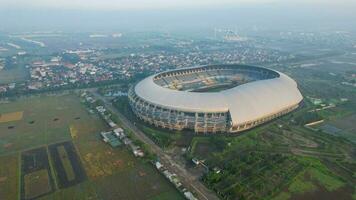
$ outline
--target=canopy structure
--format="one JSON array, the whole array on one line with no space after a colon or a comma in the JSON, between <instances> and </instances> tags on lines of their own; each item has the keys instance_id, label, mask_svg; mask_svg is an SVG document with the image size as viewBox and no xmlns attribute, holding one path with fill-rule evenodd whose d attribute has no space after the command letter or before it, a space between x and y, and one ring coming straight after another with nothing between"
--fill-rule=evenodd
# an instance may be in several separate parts
<instances>
[{"instance_id":1,"label":"canopy structure","mask_svg":"<svg viewBox=\"0 0 356 200\"><path fill-rule=\"evenodd\" d=\"M191 113L228 113L229 117L227 126L230 132L241 130L248 128L278 116L296 108L303 98L297 87L296 82L286 75L277 71L265 68L241 65L222 65L222 69L220 66L204 66L196 68L179 69L150 76L141 81L133 87L133 91L140 100L156 107L162 108L175 111ZM170 77L170 80L179 80L175 82L189 83L183 78L188 75L193 76L190 74L200 73L196 76L202 79L205 84L209 80L215 80L217 76L224 77L220 71L226 68L235 70L234 68L239 69L240 66L250 71L241 71L242 74L247 73L246 77L255 70L259 73L270 74L264 75L259 78L243 83L231 88L215 92L195 92L187 90L183 90L173 89L169 87L174 81L165 81L165 85L158 84L156 80L162 77ZM208 75L206 77L201 75L206 70ZM225 76L235 76L231 73ZM190 85L194 80L189 80Z\"/></svg>"}]
</instances>

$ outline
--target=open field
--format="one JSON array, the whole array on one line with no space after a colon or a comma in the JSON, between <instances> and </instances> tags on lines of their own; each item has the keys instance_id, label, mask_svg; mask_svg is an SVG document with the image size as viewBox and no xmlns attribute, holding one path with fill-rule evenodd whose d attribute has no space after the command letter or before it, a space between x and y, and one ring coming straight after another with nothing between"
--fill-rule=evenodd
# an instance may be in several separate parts
<instances>
[{"instance_id":1,"label":"open field","mask_svg":"<svg viewBox=\"0 0 356 200\"><path fill-rule=\"evenodd\" d=\"M90 131L79 131L76 138L73 141L78 150L88 177L88 182L97 187L96 191L98 196L105 199L182 199L182 197L174 187L148 163L142 160L136 159L130 151L124 147L113 149L101 141L99 134L90 134ZM80 130L86 127L78 125L72 128L78 130Z\"/></svg>"},{"instance_id":2,"label":"open field","mask_svg":"<svg viewBox=\"0 0 356 200\"><path fill-rule=\"evenodd\" d=\"M18 184L19 176L19 157L18 153L15 153L10 155L0 156L0 199L16 199L18 198L19 190L19 182Z\"/></svg>"},{"instance_id":3,"label":"open field","mask_svg":"<svg viewBox=\"0 0 356 200\"><path fill-rule=\"evenodd\" d=\"M183 199L176 189L146 161L135 158L129 150L124 147L113 149L102 141L100 137L100 131L106 131L110 128L95 114L90 114L76 95L59 95L55 96L42 96L21 98L11 102L0 104L1 113L8 113L23 111L23 120L0 123L0 199L27 199L45 199L54 200L71 199L75 200L86 199L117 199L117 197L135 199ZM50 153L47 155L47 146ZM23 159L18 158L20 153ZM14 127L9 129L9 125ZM143 188L138 192L138 188ZM21 170L21 178L19 176Z\"/></svg>"},{"instance_id":4,"label":"open field","mask_svg":"<svg viewBox=\"0 0 356 200\"><path fill-rule=\"evenodd\" d=\"M21 159L22 160L21 165L21 199L34 199L52 192L54 191L54 180L51 173L51 169L49 164L47 150L44 146L39 148L30 150L22 152Z\"/></svg>"},{"instance_id":5,"label":"open field","mask_svg":"<svg viewBox=\"0 0 356 200\"><path fill-rule=\"evenodd\" d=\"M11 113L21 111L23 111L23 116L22 120L16 121L12 121L0 123L0 154L12 152L60 141L70 140L71 138L69 127L78 123L85 122L85 121L90 122L97 120L86 111L76 96L72 95L65 95L61 96L47 96L22 98L9 103L0 104L1 113Z\"/></svg>"},{"instance_id":6,"label":"open field","mask_svg":"<svg viewBox=\"0 0 356 200\"><path fill-rule=\"evenodd\" d=\"M107 200L126 199L138 199L136 200L145 199L184 199L176 190L171 184L167 184L167 180L161 175L159 175L157 171L152 166L147 163L133 162L128 169L110 176L95 181L97 185L99 194L102 198ZM111 184L115 182L116 186Z\"/></svg>"}]
</instances>

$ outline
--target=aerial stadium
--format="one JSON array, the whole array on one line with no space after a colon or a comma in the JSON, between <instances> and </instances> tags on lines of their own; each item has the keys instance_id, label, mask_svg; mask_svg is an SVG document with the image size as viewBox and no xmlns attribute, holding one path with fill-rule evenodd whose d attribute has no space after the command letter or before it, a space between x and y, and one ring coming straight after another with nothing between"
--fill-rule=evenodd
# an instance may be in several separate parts
<instances>
[{"instance_id":1,"label":"aerial stadium","mask_svg":"<svg viewBox=\"0 0 356 200\"><path fill-rule=\"evenodd\" d=\"M159 127L175 130L191 129L198 133L219 133L226 132L233 133L243 131L254 127L269 121L292 111L298 107L303 98L299 90L295 81L283 73L273 70L261 67L242 65L210 65L191 68L180 69L159 73L148 77L139 82L129 90L129 101L133 112L141 119L146 122Z\"/></svg>"}]
</instances>

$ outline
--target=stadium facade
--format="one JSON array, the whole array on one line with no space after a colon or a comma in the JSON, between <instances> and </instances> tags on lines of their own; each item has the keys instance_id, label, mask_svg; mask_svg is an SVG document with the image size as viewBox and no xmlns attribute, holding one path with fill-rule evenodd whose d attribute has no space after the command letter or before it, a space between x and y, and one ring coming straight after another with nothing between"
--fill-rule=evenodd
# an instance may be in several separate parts
<instances>
[{"instance_id":1,"label":"stadium facade","mask_svg":"<svg viewBox=\"0 0 356 200\"><path fill-rule=\"evenodd\" d=\"M129 90L129 102L134 113L141 119L156 126L173 130L191 129L198 133L237 132L246 130L285 114L297 108L303 98L297 87L296 82L286 75L280 72L266 68L243 65L211 65L198 67L180 69L164 72L150 76L139 82Z\"/></svg>"}]
</instances>

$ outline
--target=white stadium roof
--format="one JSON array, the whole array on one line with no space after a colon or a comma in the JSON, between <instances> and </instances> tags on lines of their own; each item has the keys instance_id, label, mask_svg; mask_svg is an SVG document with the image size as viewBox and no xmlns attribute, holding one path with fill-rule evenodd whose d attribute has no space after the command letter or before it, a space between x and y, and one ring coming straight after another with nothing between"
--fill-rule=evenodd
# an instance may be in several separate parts
<instances>
[{"instance_id":1,"label":"white stadium roof","mask_svg":"<svg viewBox=\"0 0 356 200\"><path fill-rule=\"evenodd\" d=\"M159 106L166 108L178 110L186 112L230 112L231 118L233 125L237 125L255 120L283 110L293 105L297 105L303 98L297 87L296 82L283 73L276 71L279 75L279 77L268 79L254 81L243 84L230 89L225 90L218 92L205 92L201 93L197 92L181 91L171 89L163 87L155 83L153 79L156 75L149 76L137 84L134 89L137 96L146 101Z\"/></svg>"}]
</instances>

